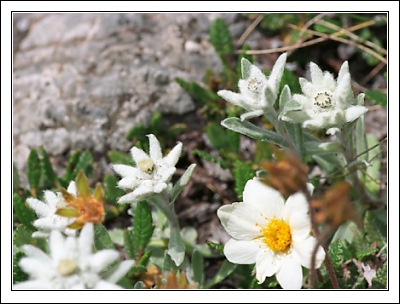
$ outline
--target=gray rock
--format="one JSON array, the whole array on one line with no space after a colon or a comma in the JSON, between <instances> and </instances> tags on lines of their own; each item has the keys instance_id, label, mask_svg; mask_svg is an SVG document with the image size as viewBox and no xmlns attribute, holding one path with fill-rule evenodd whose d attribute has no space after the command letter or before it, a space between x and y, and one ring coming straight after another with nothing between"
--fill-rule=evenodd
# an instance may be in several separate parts
<instances>
[{"instance_id":1,"label":"gray rock","mask_svg":"<svg viewBox=\"0 0 400 304\"><path fill-rule=\"evenodd\" d=\"M211 21L220 16L230 25L238 18L238 14L182 14L74 13L68 14L42 13L38 14L14 14L14 70L13 89L14 93L13 110L13 160L19 170L25 171L30 148L43 145L51 157L57 157L78 149L87 149L100 155L100 163L104 164L104 157L109 149L128 151L131 145L125 138L126 132L136 124L148 122L154 111L183 115L196 108L189 95L176 84L175 77L180 77L189 81L201 82L206 69L212 67L219 70L220 62L209 42L208 32Z\"/></svg>"}]
</instances>

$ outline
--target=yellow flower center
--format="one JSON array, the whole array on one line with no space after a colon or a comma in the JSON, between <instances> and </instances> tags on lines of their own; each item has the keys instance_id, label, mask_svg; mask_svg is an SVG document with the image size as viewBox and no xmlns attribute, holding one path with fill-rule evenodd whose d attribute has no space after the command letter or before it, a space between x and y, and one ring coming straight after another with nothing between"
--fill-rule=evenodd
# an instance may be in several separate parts
<instances>
[{"instance_id":1,"label":"yellow flower center","mask_svg":"<svg viewBox=\"0 0 400 304\"><path fill-rule=\"evenodd\" d=\"M263 241L268 247L274 251L279 252L285 252L290 248L292 239L290 227L285 221L274 218L269 221L268 225L260 230L264 237Z\"/></svg>"},{"instance_id":2,"label":"yellow flower center","mask_svg":"<svg viewBox=\"0 0 400 304\"><path fill-rule=\"evenodd\" d=\"M153 172L154 166L154 162L150 159L144 159L140 161L139 161L137 165L138 165L139 169L144 172L150 174Z\"/></svg>"},{"instance_id":3,"label":"yellow flower center","mask_svg":"<svg viewBox=\"0 0 400 304\"><path fill-rule=\"evenodd\" d=\"M253 93L260 93L262 86L262 81L259 80L255 78L253 78L249 80L247 85L247 89Z\"/></svg>"},{"instance_id":4,"label":"yellow flower center","mask_svg":"<svg viewBox=\"0 0 400 304\"><path fill-rule=\"evenodd\" d=\"M70 259L61 259L58 264L57 267L58 272L62 275L64 276L68 276L76 272L77 266L76 262Z\"/></svg>"},{"instance_id":5,"label":"yellow flower center","mask_svg":"<svg viewBox=\"0 0 400 304\"><path fill-rule=\"evenodd\" d=\"M329 93L325 92L323 93L318 93L316 97L314 98L315 100L314 105L315 105L323 109L330 108L332 105L332 97Z\"/></svg>"}]
</instances>

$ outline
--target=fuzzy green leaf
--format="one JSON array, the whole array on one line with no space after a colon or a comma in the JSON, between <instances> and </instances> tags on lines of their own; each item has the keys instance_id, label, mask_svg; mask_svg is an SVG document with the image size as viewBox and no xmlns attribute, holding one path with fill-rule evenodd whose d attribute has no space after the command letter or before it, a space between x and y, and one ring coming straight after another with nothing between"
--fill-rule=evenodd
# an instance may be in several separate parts
<instances>
[{"instance_id":1,"label":"fuzzy green leaf","mask_svg":"<svg viewBox=\"0 0 400 304\"><path fill-rule=\"evenodd\" d=\"M245 135L254 139L272 143L284 147L288 146L286 142L278 133L261 128L247 121L242 121L236 117L231 117L221 121L221 125L235 132Z\"/></svg>"},{"instance_id":2,"label":"fuzzy green leaf","mask_svg":"<svg viewBox=\"0 0 400 304\"><path fill-rule=\"evenodd\" d=\"M224 247L222 245L209 241L207 241L207 245L221 253L225 252L224 251Z\"/></svg>"},{"instance_id":3,"label":"fuzzy green leaf","mask_svg":"<svg viewBox=\"0 0 400 304\"><path fill-rule=\"evenodd\" d=\"M115 249L115 247L106 229L103 225L99 224L94 226L94 244L97 251L104 249Z\"/></svg>"},{"instance_id":4,"label":"fuzzy green leaf","mask_svg":"<svg viewBox=\"0 0 400 304\"><path fill-rule=\"evenodd\" d=\"M340 270L342 263L343 265L344 259L344 247L343 243L339 240L336 241L331 243L329 247L329 251L328 252L331 259L332 263L333 266L336 271Z\"/></svg>"},{"instance_id":5,"label":"fuzzy green leaf","mask_svg":"<svg viewBox=\"0 0 400 304\"><path fill-rule=\"evenodd\" d=\"M237 195L240 200L243 198L243 193L246 182L255 176L255 173L250 163L240 161L236 161L234 164L233 170L232 171L234 176L235 186L235 191Z\"/></svg>"},{"instance_id":6,"label":"fuzzy green leaf","mask_svg":"<svg viewBox=\"0 0 400 304\"><path fill-rule=\"evenodd\" d=\"M199 251L195 249L192 254L192 261L193 277L194 281L198 283L199 284L199 288L203 288L202 287L204 283L204 264L203 257Z\"/></svg>"},{"instance_id":7,"label":"fuzzy green leaf","mask_svg":"<svg viewBox=\"0 0 400 304\"><path fill-rule=\"evenodd\" d=\"M206 134L212 145L216 149L220 150L224 150L234 152L239 152L239 145L240 139L239 134L222 128L218 123L212 123L207 126L206 130Z\"/></svg>"},{"instance_id":8,"label":"fuzzy green leaf","mask_svg":"<svg viewBox=\"0 0 400 304\"><path fill-rule=\"evenodd\" d=\"M115 150L112 150L107 152L107 155L110 160L113 164L123 164L127 165L134 166L134 163L131 157L128 155Z\"/></svg>"},{"instance_id":9,"label":"fuzzy green leaf","mask_svg":"<svg viewBox=\"0 0 400 304\"><path fill-rule=\"evenodd\" d=\"M116 176L110 175L105 175L103 179L103 184L106 202L114 204L117 200L117 199L123 195L124 195L124 191L121 189L117 187L118 178Z\"/></svg>"},{"instance_id":10,"label":"fuzzy green leaf","mask_svg":"<svg viewBox=\"0 0 400 304\"><path fill-rule=\"evenodd\" d=\"M141 281L137 281L134 286L133 289L143 289L144 287L144 283Z\"/></svg>"},{"instance_id":11,"label":"fuzzy green leaf","mask_svg":"<svg viewBox=\"0 0 400 304\"><path fill-rule=\"evenodd\" d=\"M41 169L40 160L36 150L35 149L31 149L28 160L27 170L27 174L28 180L30 187L30 189L38 189L40 181Z\"/></svg>"},{"instance_id":12,"label":"fuzzy green leaf","mask_svg":"<svg viewBox=\"0 0 400 304\"><path fill-rule=\"evenodd\" d=\"M370 100L375 104L385 107L387 106L387 94L384 93L379 91L373 90L367 90L365 93L366 97Z\"/></svg>"},{"instance_id":13,"label":"fuzzy green leaf","mask_svg":"<svg viewBox=\"0 0 400 304\"><path fill-rule=\"evenodd\" d=\"M227 260L225 260L216 275L207 283L205 287L206 289L210 288L215 285L219 283L227 277L236 269L237 265L232 263Z\"/></svg>"},{"instance_id":14,"label":"fuzzy green leaf","mask_svg":"<svg viewBox=\"0 0 400 304\"><path fill-rule=\"evenodd\" d=\"M31 230L34 231L36 230L33 225L33 221L36 220L36 216L34 211L26 204L18 194L14 194L13 199L13 204L14 214L19 222L20 223L24 225Z\"/></svg>"},{"instance_id":15,"label":"fuzzy green leaf","mask_svg":"<svg viewBox=\"0 0 400 304\"><path fill-rule=\"evenodd\" d=\"M151 257L152 253L152 251L151 250L147 250L142 256L139 262L138 261L138 265L148 266L147 265Z\"/></svg>"},{"instance_id":16,"label":"fuzzy green leaf","mask_svg":"<svg viewBox=\"0 0 400 304\"><path fill-rule=\"evenodd\" d=\"M40 163L41 169L40 184L41 188L45 189L49 189L55 186L55 183L57 178L52 166L46 151L45 150L43 146L40 147L41 161Z\"/></svg>"},{"instance_id":17,"label":"fuzzy green leaf","mask_svg":"<svg viewBox=\"0 0 400 304\"><path fill-rule=\"evenodd\" d=\"M171 233L168 245L168 253L171 258L175 263L178 266L183 262L185 254L185 246L183 241L181 237L179 227L171 226Z\"/></svg>"},{"instance_id":18,"label":"fuzzy green leaf","mask_svg":"<svg viewBox=\"0 0 400 304\"><path fill-rule=\"evenodd\" d=\"M210 40L216 51L223 61L225 60L224 55L232 54L234 50L231 36L228 28L222 19L218 18L211 24L210 31Z\"/></svg>"},{"instance_id":19,"label":"fuzzy green leaf","mask_svg":"<svg viewBox=\"0 0 400 304\"><path fill-rule=\"evenodd\" d=\"M219 165L224 169L228 168L228 164L225 160L221 159L216 156L210 154L202 150L196 149L195 149L191 151L193 155L197 155L201 158L205 160Z\"/></svg>"},{"instance_id":20,"label":"fuzzy green leaf","mask_svg":"<svg viewBox=\"0 0 400 304\"><path fill-rule=\"evenodd\" d=\"M141 255L144 251L149 242L151 237L153 233L154 228L152 219L151 209L147 202L141 201L137 203L135 211L134 220L133 226L134 226L133 232L133 236L135 251L135 256Z\"/></svg>"},{"instance_id":21,"label":"fuzzy green leaf","mask_svg":"<svg viewBox=\"0 0 400 304\"><path fill-rule=\"evenodd\" d=\"M172 204L173 203L184 188L189 182L194 170L196 166L196 164L193 164L189 166L181 177L176 183L170 193L170 204Z\"/></svg>"},{"instance_id":22,"label":"fuzzy green leaf","mask_svg":"<svg viewBox=\"0 0 400 304\"><path fill-rule=\"evenodd\" d=\"M23 252L17 252L13 257L13 284L18 284L16 283L22 282L28 280L29 276L21 269L19 265L19 261L25 256Z\"/></svg>"}]
</instances>

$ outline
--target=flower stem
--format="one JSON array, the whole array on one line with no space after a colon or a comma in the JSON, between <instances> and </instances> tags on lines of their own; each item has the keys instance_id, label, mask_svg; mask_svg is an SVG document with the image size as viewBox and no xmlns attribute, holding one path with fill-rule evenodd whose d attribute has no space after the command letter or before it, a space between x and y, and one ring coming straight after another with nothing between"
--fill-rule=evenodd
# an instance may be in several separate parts
<instances>
[{"instance_id":1,"label":"flower stem","mask_svg":"<svg viewBox=\"0 0 400 304\"><path fill-rule=\"evenodd\" d=\"M168 200L161 195L157 194L159 195L154 195L148 198L147 200L161 210L167 218L172 226L178 228L179 228L179 223L178 218L172 206L171 207L168 201Z\"/></svg>"}]
</instances>

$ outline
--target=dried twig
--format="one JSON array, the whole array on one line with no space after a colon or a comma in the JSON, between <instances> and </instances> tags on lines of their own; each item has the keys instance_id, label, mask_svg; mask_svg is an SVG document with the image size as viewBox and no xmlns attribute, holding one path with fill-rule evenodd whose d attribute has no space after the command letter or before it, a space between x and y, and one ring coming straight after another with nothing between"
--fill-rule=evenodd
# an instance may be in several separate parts
<instances>
[{"instance_id":1,"label":"dried twig","mask_svg":"<svg viewBox=\"0 0 400 304\"><path fill-rule=\"evenodd\" d=\"M238 42L239 45L242 45L246 40L251 33L263 19L264 17L265 16L261 14L257 16L257 17L244 32L239 39Z\"/></svg>"},{"instance_id":2,"label":"dried twig","mask_svg":"<svg viewBox=\"0 0 400 304\"><path fill-rule=\"evenodd\" d=\"M361 85L364 85L379 73L386 65L386 63L382 62L380 62L374 69L361 80Z\"/></svg>"}]
</instances>

